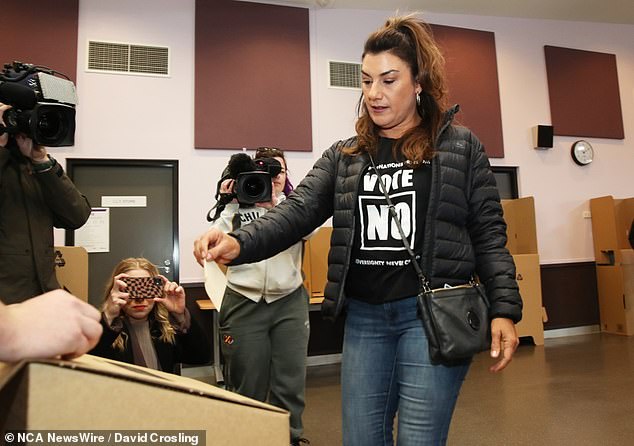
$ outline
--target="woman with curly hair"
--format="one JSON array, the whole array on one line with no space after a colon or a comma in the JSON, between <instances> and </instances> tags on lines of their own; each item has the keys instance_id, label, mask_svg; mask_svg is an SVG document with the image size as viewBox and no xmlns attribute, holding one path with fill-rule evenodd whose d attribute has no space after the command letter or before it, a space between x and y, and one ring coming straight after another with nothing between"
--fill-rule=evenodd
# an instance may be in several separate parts
<instances>
[{"instance_id":1,"label":"woman with curly hair","mask_svg":"<svg viewBox=\"0 0 634 446\"><path fill-rule=\"evenodd\" d=\"M506 228L495 180L481 141L469 130L454 123L457 106L448 108L443 58L426 23L412 15L391 18L366 40L362 55L362 90L355 136L334 143L315 164L288 199L252 223L226 235L212 228L195 242L194 255L200 262L208 260L236 265L257 261L282 251L331 217L333 226L322 315L332 319L346 315L341 370L343 445L348 446L385 446L394 444L394 422L398 419L396 439L398 446L445 444L453 411L472 358L448 365L431 359L427 336L417 312L417 297L422 285L404 242L408 245L432 289L463 284L476 275L486 290L490 303L492 372L499 372L509 364L519 342L514 324L521 319L522 305L516 281L514 261L506 248ZM397 218L404 236L397 230Z\"/></svg>"},{"instance_id":2,"label":"woman with curly hair","mask_svg":"<svg viewBox=\"0 0 634 446\"><path fill-rule=\"evenodd\" d=\"M155 265L145 258L128 258L123 260L116 266L108 283L102 307L102 318L103 334L97 346L89 353L95 355L173 373L178 363L198 364L208 362L210 358L210 348L201 329L193 320L185 305L185 292L182 286L160 275ZM144 278L141 282L136 278Z\"/></svg>"}]
</instances>

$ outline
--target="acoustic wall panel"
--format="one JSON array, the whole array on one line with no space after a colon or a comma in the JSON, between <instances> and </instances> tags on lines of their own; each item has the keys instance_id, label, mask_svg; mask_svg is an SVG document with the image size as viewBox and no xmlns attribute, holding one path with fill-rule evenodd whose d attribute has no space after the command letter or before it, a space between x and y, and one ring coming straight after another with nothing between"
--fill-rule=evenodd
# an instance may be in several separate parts
<instances>
[{"instance_id":1,"label":"acoustic wall panel","mask_svg":"<svg viewBox=\"0 0 634 446\"><path fill-rule=\"evenodd\" d=\"M268 145L296 151L312 151L312 137L310 90L310 57L308 9L223 0L208 1L196 0L195 59L195 148L237 149Z\"/></svg>"},{"instance_id":2,"label":"acoustic wall panel","mask_svg":"<svg viewBox=\"0 0 634 446\"><path fill-rule=\"evenodd\" d=\"M445 58L448 83L450 104L459 103L461 112L457 115L458 123L470 128L484 144L487 155L493 158L504 158L504 149L495 40L494 32L467 29L440 25L430 25Z\"/></svg>"},{"instance_id":3,"label":"acoustic wall panel","mask_svg":"<svg viewBox=\"0 0 634 446\"><path fill-rule=\"evenodd\" d=\"M49 67L68 76L71 80L76 81L77 59L78 17L78 0L58 0L54 1L44 0L2 0L2 6L0 12L0 30L2 30L2 41L0 45L0 66L15 61Z\"/></svg>"},{"instance_id":4,"label":"acoustic wall panel","mask_svg":"<svg viewBox=\"0 0 634 446\"><path fill-rule=\"evenodd\" d=\"M611 54L549 46L544 46L552 123L555 135L620 139L624 139L624 132L616 60L616 56Z\"/></svg>"}]
</instances>

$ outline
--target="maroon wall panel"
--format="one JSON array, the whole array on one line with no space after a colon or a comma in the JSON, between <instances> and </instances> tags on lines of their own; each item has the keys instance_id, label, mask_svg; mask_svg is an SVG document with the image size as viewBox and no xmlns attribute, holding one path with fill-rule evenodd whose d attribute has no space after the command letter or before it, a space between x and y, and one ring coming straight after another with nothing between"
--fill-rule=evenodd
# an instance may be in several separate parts
<instances>
[{"instance_id":1,"label":"maroon wall panel","mask_svg":"<svg viewBox=\"0 0 634 446\"><path fill-rule=\"evenodd\" d=\"M557 135L624 139L624 131L616 63L616 55L550 46L544 46L553 132Z\"/></svg>"},{"instance_id":2,"label":"maroon wall panel","mask_svg":"<svg viewBox=\"0 0 634 446\"><path fill-rule=\"evenodd\" d=\"M2 30L2 41L0 45L0 64L9 63L15 60L26 63L46 66L64 74L75 81L77 66L78 10L78 0L2 0L2 6L0 12L0 30Z\"/></svg>"},{"instance_id":3,"label":"maroon wall panel","mask_svg":"<svg viewBox=\"0 0 634 446\"><path fill-rule=\"evenodd\" d=\"M445 57L448 82L450 105L455 103L460 104L460 112L457 116L458 123L471 129L483 143L488 156L494 158L504 158L504 151L495 41L494 32L474 30L440 25L431 25L435 38Z\"/></svg>"},{"instance_id":4,"label":"maroon wall panel","mask_svg":"<svg viewBox=\"0 0 634 446\"><path fill-rule=\"evenodd\" d=\"M222 0L196 0L195 59L195 148L238 149L244 147L252 148L264 145L276 146L285 150L312 151L310 79L309 21L307 9Z\"/></svg>"}]
</instances>

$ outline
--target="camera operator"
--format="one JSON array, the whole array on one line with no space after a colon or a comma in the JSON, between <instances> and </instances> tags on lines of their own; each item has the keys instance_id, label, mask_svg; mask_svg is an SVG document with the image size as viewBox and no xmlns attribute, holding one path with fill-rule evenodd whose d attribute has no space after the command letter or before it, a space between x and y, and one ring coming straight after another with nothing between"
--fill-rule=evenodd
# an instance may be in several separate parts
<instances>
[{"instance_id":1,"label":"camera operator","mask_svg":"<svg viewBox=\"0 0 634 446\"><path fill-rule=\"evenodd\" d=\"M0 136L0 297L7 304L20 302L37 295L59 288L54 268L53 227L68 229L77 229L85 223L90 215L91 209L87 199L79 192L58 163L47 152L46 148L37 144L23 132L12 135L3 132ZM11 106L0 103L0 129L5 127L4 114Z\"/></svg>"},{"instance_id":2,"label":"camera operator","mask_svg":"<svg viewBox=\"0 0 634 446\"><path fill-rule=\"evenodd\" d=\"M298 242L286 250L268 259L256 263L227 267L227 285L219 314L219 325L222 342L221 349L227 365L225 378L228 389L249 397L280 407L290 412L291 445L307 441L302 438L303 427L301 418L304 408L306 360L309 331L308 307L309 297L303 285L302 270L302 242ZM226 232L230 232L266 213L268 209L283 201L293 188L287 176L287 167L283 151L272 148L258 148L255 157L256 165L269 172L272 183L271 202L239 204L240 192L235 199L226 205L212 226ZM220 186L220 197L232 197L239 182L235 177L222 180ZM228 166L227 171L239 171L249 167L235 168L238 156L234 155ZM245 164L254 163L246 154L241 154L246 160Z\"/></svg>"}]
</instances>

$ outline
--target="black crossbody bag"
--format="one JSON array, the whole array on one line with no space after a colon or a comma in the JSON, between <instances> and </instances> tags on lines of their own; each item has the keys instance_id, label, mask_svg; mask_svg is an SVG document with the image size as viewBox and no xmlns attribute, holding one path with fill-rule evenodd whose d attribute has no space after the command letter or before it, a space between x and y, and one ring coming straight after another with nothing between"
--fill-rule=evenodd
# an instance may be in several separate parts
<instances>
[{"instance_id":1,"label":"black crossbody bag","mask_svg":"<svg viewBox=\"0 0 634 446\"><path fill-rule=\"evenodd\" d=\"M489 314L489 303L482 286L472 277L469 282L461 285L436 289L431 289L429 280L425 277L404 233L392 201L387 193L384 183L376 167L372 156L370 155L372 166L377 175L379 186L387 201L390 213L398 229L402 241L411 259L411 263L415 269L420 282L420 288L417 298L418 315L421 319L428 339L429 353L432 362L451 365L469 359L474 355L489 348L491 341Z\"/></svg>"}]
</instances>

